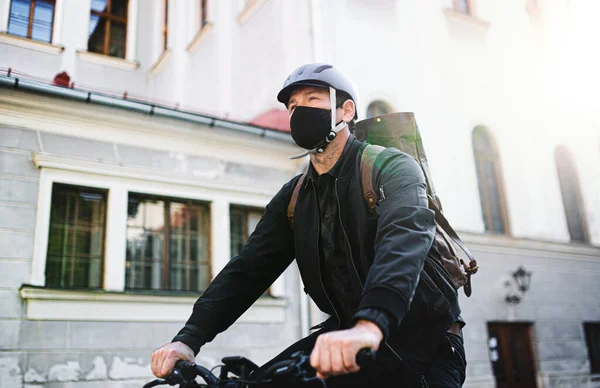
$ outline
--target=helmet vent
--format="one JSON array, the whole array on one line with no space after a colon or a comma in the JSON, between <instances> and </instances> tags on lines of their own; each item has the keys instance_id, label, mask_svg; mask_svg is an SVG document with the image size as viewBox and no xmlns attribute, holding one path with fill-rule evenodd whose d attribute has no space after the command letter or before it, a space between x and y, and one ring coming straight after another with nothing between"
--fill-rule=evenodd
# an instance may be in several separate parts
<instances>
[{"instance_id":1,"label":"helmet vent","mask_svg":"<svg viewBox=\"0 0 600 388\"><path fill-rule=\"evenodd\" d=\"M314 70L314 73L320 73L325 70L328 69L332 68L332 66L330 65L322 65L318 67Z\"/></svg>"}]
</instances>

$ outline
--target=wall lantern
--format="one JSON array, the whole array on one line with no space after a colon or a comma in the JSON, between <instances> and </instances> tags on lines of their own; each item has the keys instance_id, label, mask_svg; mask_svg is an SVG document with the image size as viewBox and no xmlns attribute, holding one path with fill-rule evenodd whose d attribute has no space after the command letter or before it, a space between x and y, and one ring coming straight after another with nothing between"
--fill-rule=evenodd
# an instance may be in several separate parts
<instances>
[{"instance_id":1,"label":"wall lantern","mask_svg":"<svg viewBox=\"0 0 600 388\"><path fill-rule=\"evenodd\" d=\"M517 291L509 293L505 298L506 302L513 304L517 304L521 302L524 298L524 294L530 289L532 272L526 270L521 265L516 271L512 273L512 281ZM507 286L511 285L511 281L507 281Z\"/></svg>"}]
</instances>

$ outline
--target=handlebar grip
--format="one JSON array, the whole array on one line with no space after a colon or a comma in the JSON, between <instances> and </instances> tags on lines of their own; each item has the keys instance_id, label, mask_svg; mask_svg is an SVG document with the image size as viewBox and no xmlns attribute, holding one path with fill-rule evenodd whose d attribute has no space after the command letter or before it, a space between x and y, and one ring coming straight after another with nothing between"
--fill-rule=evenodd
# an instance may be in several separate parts
<instances>
[{"instance_id":1,"label":"handlebar grip","mask_svg":"<svg viewBox=\"0 0 600 388\"><path fill-rule=\"evenodd\" d=\"M359 367L364 368L368 368L372 367L375 363L376 358L376 354L374 350L371 348L363 348L357 353L356 357L356 361Z\"/></svg>"},{"instance_id":2,"label":"handlebar grip","mask_svg":"<svg viewBox=\"0 0 600 388\"><path fill-rule=\"evenodd\" d=\"M184 360L178 360L175 365L174 368L178 369L182 369L184 367L190 365L188 364L192 364L191 362Z\"/></svg>"}]
</instances>

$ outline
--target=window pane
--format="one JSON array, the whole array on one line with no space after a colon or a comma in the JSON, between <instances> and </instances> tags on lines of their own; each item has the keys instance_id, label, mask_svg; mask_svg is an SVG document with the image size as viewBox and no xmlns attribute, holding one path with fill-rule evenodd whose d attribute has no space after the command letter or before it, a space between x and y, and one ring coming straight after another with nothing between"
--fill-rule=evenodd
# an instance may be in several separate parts
<instances>
[{"instance_id":1,"label":"window pane","mask_svg":"<svg viewBox=\"0 0 600 388\"><path fill-rule=\"evenodd\" d=\"M245 212L238 210L232 210L230 216L230 242L231 258L238 256L241 252L244 245L247 239L245 235L244 226L246 222Z\"/></svg>"},{"instance_id":2,"label":"window pane","mask_svg":"<svg viewBox=\"0 0 600 388\"><path fill-rule=\"evenodd\" d=\"M157 200L140 198L130 194L128 205L127 239L126 256L126 289L162 289L162 265L164 254L164 242L165 226L164 222L165 202Z\"/></svg>"},{"instance_id":3,"label":"window pane","mask_svg":"<svg viewBox=\"0 0 600 388\"><path fill-rule=\"evenodd\" d=\"M492 139L484 128L478 127L473 132L473 145L482 211L486 231L506 233L506 222L503 210L504 206L501 195L500 177L498 173L499 166L499 162L495 147L493 146Z\"/></svg>"},{"instance_id":4,"label":"window pane","mask_svg":"<svg viewBox=\"0 0 600 388\"><path fill-rule=\"evenodd\" d=\"M123 58L125 57L126 28L127 25L113 21L111 23L111 27L109 45L109 50L108 55Z\"/></svg>"},{"instance_id":5,"label":"window pane","mask_svg":"<svg viewBox=\"0 0 600 388\"><path fill-rule=\"evenodd\" d=\"M127 7L128 1L126 0L112 0L111 8L111 14L117 16L122 17L126 17L127 15Z\"/></svg>"},{"instance_id":6,"label":"window pane","mask_svg":"<svg viewBox=\"0 0 600 388\"><path fill-rule=\"evenodd\" d=\"M584 223L584 217L583 206L580 200L581 197L577 172L568 150L560 146L556 151L556 161L559 180L567 222L571 240L581 242L586 242L586 233Z\"/></svg>"},{"instance_id":7,"label":"window pane","mask_svg":"<svg viewBox=\"0 0 600 388\"><path fill-rule=\"evenodd\" d=\"M23 37L27 37L30 12L31 0L13 0L11 4L8 28L8 33L14 35Z\"/></svg>"},{"instance_id":8,"label":"window pane","mask_svg":"<svg viewBox=\"0 0 600 388\"><path fill-rule=\"evenodd\" d=\"M170 211L171 226L170 235L170 290L200 291L206 288L209 278L207 230L208 226L208 210L206 206L188 203L170 202Z\"/></svg>"},{"instance_id":9,"label":"window pane","mask_svg":"<svg viewBox=\"0 0 600 388\"><path fill-rule=\"evenodd\" d=\"M200 3L200 26L201 28L205 26L207 22L208 11L207 6L207 1L205 0L201 0Z\"/></svg>"},{"instance_id":10,"label":"window pane","mask_svg":"<svg viewBox=\"0 0 600 388\"><path fill-rule=\"evenodd\" d=\"M91 8L93 11L100 12L105 12L107 11L106 7L107 9L108 0L92 0Z\"/></svg>"},{"instance_id":11,"label":"window pane","mask_svg":"<svg viewBox=\"0 0 600 388\"><path fill-rule=\"evenodd\" d=\"M56 184L53 186L50 225L46 269L46 285L50 287L73 288L101 288L101 282L104 236L104 229L106 202L106 194L92 189L82 188Z\"/></svg>"},{"instance_id":12,"label":"window pane","mask_svg":"<svg viewBox=\"0 0 600 388\"><path fill-rule=\"evenodd\" d=\"M200 291L206 288L209 280L208 221L208 206L189 202L151 199L132 194L129 199L128 209L127 240L126 288L163 289L187 291ZM168 260L164 255L166 247L165 236L168 236Z\"/></svg>"},{"instance_id":13,"label":"window pane","mask_svg":"<svg viewBox=\"0 0 600 388\"><path fill-rule=\"evenodd\" d=\"M43 42L50 43L52 35L52 31L54 12L54 4L45 2L38 0L35 5L33 26L32 29L32 39L38 40Z\"/></svg>"},{"instance_id":14,"label":"window pane","mask_svg":"<svg viewBox=\"0 0 600 388\"><path fill-rule=\"evenodd\" d=\"M90 26L88 46L88 51L98 53L104 54L104 45L105 37L106 19L95 15L91 15L90 20Z\"/></svg>"}]
</instances>

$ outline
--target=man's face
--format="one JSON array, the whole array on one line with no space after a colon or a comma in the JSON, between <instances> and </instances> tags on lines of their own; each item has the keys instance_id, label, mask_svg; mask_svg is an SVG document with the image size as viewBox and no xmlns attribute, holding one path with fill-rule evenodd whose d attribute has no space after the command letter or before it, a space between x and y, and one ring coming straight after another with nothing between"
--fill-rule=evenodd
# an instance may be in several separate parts
<instances>
[{"instance_id":1,"label":"man's face","mask_svg":"<svg viewBox=\"0 0 600 388\"><path fill-rule=\"evenodd\" d=\"M287 106L290 117L297 106L305 106L330 110L331 106L329 94L329 90L325 88L313 87L302 87L295 90L292 93Z\"/></svg>"}]
</instances>

